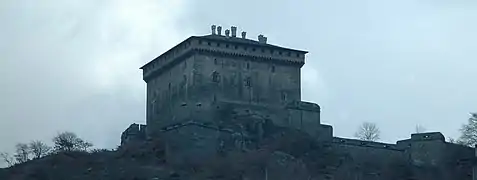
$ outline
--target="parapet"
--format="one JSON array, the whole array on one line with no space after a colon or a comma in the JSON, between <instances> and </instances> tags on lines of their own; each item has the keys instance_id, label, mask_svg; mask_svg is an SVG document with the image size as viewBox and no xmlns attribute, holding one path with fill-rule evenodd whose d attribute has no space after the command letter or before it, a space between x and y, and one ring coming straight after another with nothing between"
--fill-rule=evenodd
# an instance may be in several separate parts
<instances>
[{"instance_id":1,"label":"parapet","mask_svg":"<svg viewBox=\"0 0 477 180\"><path fill-rule=\"evenodd\" d=\"M421 141L438 140L444 142L445 142L445 138L443 134L439 132L431 132L427 133L421 133L411 134L411 140L414 141Z\"/></svg>"},{"instance_id":2,"label":"parapet","mask_svg":"<svg viewBox=\"0 0 477 180\"><path fill-rule=\"evenodd\" d=\"M146 139L146 125L133 123L124 131L123 132L121 136L121 145L123 145L128 142L132 140L142 140Z\"/></svg>"},{"instance_id":3,"label":"parapet","mask_svg":"<svg viewBox=\"0 0 477 180\"><path fill-rule=\"evenodd\" d=\"M318 104L309 102L301 101L295 101L288 103L286 107L289 109L293 109L302 110L311 111L320 112L320 106Z\"/></svg>"},{"instance_id":4,"label":"parapet","mask_svg":"<svg viewBox=\"0 0 477 180\"><path fill-rule=\"evenodd\" d=\"M352 146L357 146L373 148L385 149L402 151L401 147L400 149L396 144L380 143L382 142L365 141L356 139L349 139L345 138L333 137L333 141L332 142L336 144Z\"/></svg>"},{"instance_id":5,"label":"parapet","mask_svg":"<svg viewBox=\"0 0 477 180\"><path fill-rule=\"evenodd\" d=\"M211 28L212 33L210 35L200 36L192 36L178 44L146 64L139 69L143 69L143 79L147 82L153 77L158 75L182 61L197 52L210 53L214 53L236 57L244 57L259 61L268 62L272 60L275 62L298 66L303 66L305 62L305 55L309 52L301 50L287 48L267 43L267 37L260 35L258 41L249 39L246 38L246 32L242 32L242 38L237 37L237 28L234 26L231 27L231 33L229 29L224 36L222 33L222 27L213 25Z\"/></svg>"}]
</instances>

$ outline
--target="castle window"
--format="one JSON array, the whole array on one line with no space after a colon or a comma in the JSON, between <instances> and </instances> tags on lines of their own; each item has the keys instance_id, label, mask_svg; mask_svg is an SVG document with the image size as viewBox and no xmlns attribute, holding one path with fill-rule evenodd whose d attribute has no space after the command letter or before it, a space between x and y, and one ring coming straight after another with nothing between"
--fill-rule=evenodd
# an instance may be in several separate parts
<instances>
[{"instance_id":1,"label":"castle window","mask_svg":"<svg viewBox=\"0 0 477 180\"><path fill-rule=\"evenodd\" d=\"M282 55L282 52L280 50L279 55Z\"/></svg>"},{"instance_id":2,"label":"castle window","mask_svg":"<svg viewBox=\"0 0 477 180\"><path fill-rule=\"evenodd\" d=\"M298 53L297 52L296 57L300 57L300 54Z\"/></svg>"},{"instance_id":3,"label":"castle window","mask_svg":"<svg viewBox=\"0 0 477 180\"><path fill-rule=\"evenodd\" d=\"M202 44L202 40L199 40L199 44Z\"/></svg>"},{"instance_id":4,"label":"castle window","mask_svg":"<svg viewBox=\"0 0 477 180\"><path fill-rule=\"evenodd\" d=\"M291 52L289 52L288 51L287 56L291 56Z\"/></svg>"},{"instance_id":5,"label":"castle window","mask_svg":"<svg viewBox=\"0 0 477 180\"><path fill-rule=\"evenodd\" d=\"M266 51L263 49L261 49L261 52L264 53Z\"/></svg>"},{"instance_id":6,"label":"castle window","mask_svg":"<svg viewBox=\"0 0 477 180\"><path fill-rule=\"evenodd\" d=\"M247 82L245 82L247 87L251 87L251 77L247 77L245 81Z\"/></svg>"},{"instance_id":7,"label":"castle window","mask_svg":"<svg viewBox=\"0 0 477 180\"><path fill-rule=\"evenodd\" d=\"M218 72L214 71L212 75L212 81L217 83L220 82L220 74Z\"/></svg>"},{"instance_id":8,"label":"castle window","mask_svg":"<svg viewBox=\"0 0 477 180\"><path fill-rule=\"evenodd\" d=\"M218 63L217 59L215 57L214 62L214 64L217 65Z\"/></svg>"},{"instance_id":9,"label":"castle window","mask_svg":"<svg viewBox=\"0 0 477 180\"><path fill-rule=\"evenodd\" d=\"M217 43L216 46L219 47L220 47L220 43Z\"/></svg>"},{"instance_id":10,"label":"castle window","mask_svg":"<svg viewBox=\"0 0 477 180\"><path fill-rule=\"evenodd\" d=\"M238 46L236 45L233 47L236 49L238 49Z\"/></svg>"},{"instance_id":11,"label":"castle window","mask_svg":"<svg viewBox=\"0 0 477 180\"><path fill-rule=\"evenodd\" d=\"M247 62L246 67L248 69L250 69L250 63Z\"/></svg>"},{"instance_id":12,"label":"castle window","mask_svg":"<svg viewBox=\"0 0 477 180\"><path fill-rule=\"evenodd\" d=\"M271 71L272 73L275 72L275 66L273 64L271 67Z\"/></svg>"},{"instance_id":13,"label":"castle window","mask_svg":"<svg viewBox=\"0 0 477 180\"><path fill-rule=\"evenodd\" d=\"M287 93L286 92L282 92L281 95L281 100L284 102L288 101L287 100Z\"/></svg>"},{"instance_id":14,"label":"castle window","mask_svg":"<svg viewBox=\"0 0 477 180\"><path fill-rule=\"evenodd\" d=\"M210 46L211 46L211 42L206 43Z\"/></svg>"},{"instance_id":15,"label":"castle window","mask_svg":"<svg viewBox=\"0 0 477 180\"><path fill-rule=\"evenodd\" d=\"M226 48L229 48L229 44L226 44Z\"/></svg>"},{"instance_id":16,"label":"castle window","mask_svg":"<svg viewBox=\"0 0 477 180\"><path fill-rule=\"evenodd\" d=\"M256 49L254 48L252 48L252 51L256 51Z\"/></svg>"}]
</instances>

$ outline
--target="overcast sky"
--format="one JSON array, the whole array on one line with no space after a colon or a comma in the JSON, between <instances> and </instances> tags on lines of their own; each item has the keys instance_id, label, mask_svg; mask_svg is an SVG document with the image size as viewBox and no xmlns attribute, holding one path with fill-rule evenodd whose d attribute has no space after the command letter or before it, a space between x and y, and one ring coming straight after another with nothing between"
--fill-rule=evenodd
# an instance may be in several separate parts
<instances>
[{"instance_id":1,"label":"overcast sky","mask_svg":"<svg viewBox=\"0 0 477 180\"><path fill-rule=\"evenodd\" d=\"M71 131L101 147L112 148L119 144L121 132L131 123L145 123L145 86L138 68L189 36L210 34L210 25L215 24L228 28L232 25L238 26L238 31L246 31L249 38L256 39L259 34L267 35L269 43L309 51L302 73L303 100L317 102L322 108L322 123L333 125L335 136L352 137L359 124L365 121L374 122L381 128L383 141L392 142L409 137L419 123L428 131L441 131L447 136L457 137L461 124L466 122L469 112L477 110L476 78L477 56L477 0L407 0L393 1L375 0L345 1L315 0L291 1L280 0L266 1L243 0L234 2L218 0L131 1L123 0L47 0L43 1L21 0L2 0L0 7L0 151L12 151L15 143L37 139L48 141L60 131Z\"/></svg>"}]
</instances>

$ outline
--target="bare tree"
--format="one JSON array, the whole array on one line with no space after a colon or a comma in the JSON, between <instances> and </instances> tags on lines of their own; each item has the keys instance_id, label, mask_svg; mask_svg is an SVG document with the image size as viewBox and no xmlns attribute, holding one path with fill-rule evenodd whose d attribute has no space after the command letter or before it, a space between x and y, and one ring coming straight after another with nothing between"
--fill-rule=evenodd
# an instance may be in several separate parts
<instances>
[{"instance_id":1,"label":"bare tree","mask_svg":"<svg viewBox=\"0 0 477 180\"><path fill-rule=\"evenodd\" d=\"M35 140L37 141L34 141L30 142L29 146L34 159L40 158L47 155L50 152L51 148L52 147L50 147L41 141Z\"/></svg>"},{"instance_id":2,"label":"bare tree","mask_svg":"<svg viewBox=\"0 0 477 180\"><path fill-rule=\"evenodd\" d=\"M78 137L75 133L69 132L62 132L53 138L54 146L54 150L58 152L71 151L85 151L89 148L93 146L92 143L86 141Z\"/></svg>"},{"instance_id":3,"label":"bare tree","mask_svg":"<svg viewBox=\"0 0 477 180\"><path fill-rule=\"evenodd\" d=\"M415 133L424 133L426 130L423 126L419 125L416 125L415 129Z\"/></svg>"},{"instance_id":4,"label":"bare tree","mask_svg":"<svg viewBox=\"0 0 477 180\"><path fill-rule=\"evenodd\" d=\"M356 137L361 140L368 141L376 141L380 139L380 131L376 124L374 123L364 122L359 128L357 132L355 133L355 137Z\"/></svg>"},{"instance_id":5,"label":"bare tree","mask_svg":"<svg viewBox=\"0 0 477 180\"><path fill-rule=\"evenodd\" d=\"M1 157L6 164L7 162L7 164L9 167L14 165L15 163L15 158L11 155L10 154L5 152L1 152L0 155L0 159Z\"/></svg>"},{"instance_id":6,"label":"bare tree","mask_svg":"<svg viewBox=\"0 0 477 180\"><path fill-rule=\"evenodd\" d=\"M477 113L470 113L470 116L467 124L464 124L460 130L461 131L461 135L458 141L462 142L463 145L472 146L476 145L477 143Z\"/></svg>"},{"instance_id":7,"label":"bare tree","mask_svg":"<svg viewBox=\"0 0 477 180\"><path fill-rule=\"evenodd\" d=\"M15 158L18 163L23 163L29 160L30 160L30 149L28 145L28 144L23 143L19 143L15 146L16 149L16 153L14 155Z\"/></svg>"},{"instance_id":8,"label":"bare tree","mask_svg":"<svg viewBox=\"0 0 477 180\"><path fill-rule=\"evenodd\" d=\"M466 144L459 139L455 139L451 137L448 137L447 140L447 142L455 144L463 145L468 146Z\"/></svg>"}]
</instances>

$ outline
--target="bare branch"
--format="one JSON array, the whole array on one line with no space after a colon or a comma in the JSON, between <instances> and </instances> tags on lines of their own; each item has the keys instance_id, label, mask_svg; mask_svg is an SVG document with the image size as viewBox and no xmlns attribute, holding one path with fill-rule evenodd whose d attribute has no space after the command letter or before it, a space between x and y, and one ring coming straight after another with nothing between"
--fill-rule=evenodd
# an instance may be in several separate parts
<instances>
[{"instance_id":1,"label":"bare branch","mask_svg":"<svg viewBox=\"0 0 477 180\"><path fill-rule=\"evenodd\" d=\"M2 160L6 162L9 167L14 165L15 164L15 160L13 156L8 153L4 152L1 152L0 154L0 158L4 159Z\"/></svg>"},{"instance_id":2,"label":"bare branch","mask_svg":"<svg viewBox=\"0 0 477 180\"><path fill-rule=\"evenodd\" d=\"M376 141L380 139L380 131L376 124L367 122L365 122L360 126L358 130L355 134L355 138L356 137L361 140L368 141Z\"/></svg>"},{"instance_id":3,"label":"bare branch","mask_svg":"<svg viewBox=\"0 0 477 180\"><path fill-rule=\"evenodd\" d=\"M419 125L416 125L415 129L415 133L422 133L426 132L426 130L423 126Z\"/></svg>"},{"instance_id":4,"label":"bare branch","mask_svg":"<svg viewBox=\"0 0 477 180\"><path fill-rule=\"evenodd\" d=\"M29 144L19 143L14 147L16 148L16 152L14 156L17 162L19 163L23 163L29 160L30 160L30 149L28 145Z\"/></svg>"},{"instance_id":5,"label":"bare branch","mask_svg":"<svg viewBox=\"0 0 477 180\"><path fill-rule=\"evenodd\" d=\"M462 143L464 145L471 146L471 147L477 144L477 113L471 113L467 124L464 124L460 130L461 131L461 135L458 141Z\"/></svg>"},{"instance_id":6,"label":"bare branch","mask_svg":"<svg viewBox=\"0 0 477 180\"><path fill-rule=\"evenodd\" d=\"M93 146L92 143L86 141L78 137L75 133L69 132L62 132L53 138L54 146L55 151L59 152L68 151L85 151L89 148Z\"/></svg>"},{"instance_id":7,"label":"bare branch","mask_svg":"<svg viewBox=\"0 0 477 180\"><path fill-rule=\"evenodd\" d=\"M34 159L40 158L47 155L51 150L51 147L42 142L37 140L38 141L34 141L30 142L29 146Z\"/></svg>"}]
</instances>

